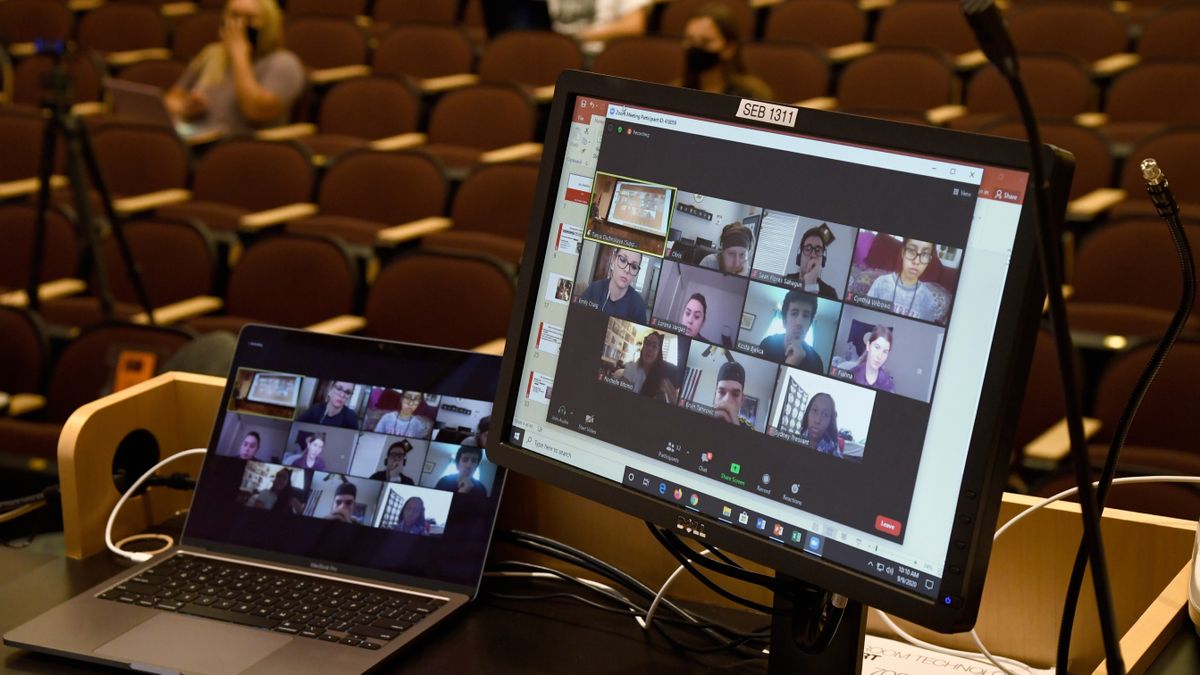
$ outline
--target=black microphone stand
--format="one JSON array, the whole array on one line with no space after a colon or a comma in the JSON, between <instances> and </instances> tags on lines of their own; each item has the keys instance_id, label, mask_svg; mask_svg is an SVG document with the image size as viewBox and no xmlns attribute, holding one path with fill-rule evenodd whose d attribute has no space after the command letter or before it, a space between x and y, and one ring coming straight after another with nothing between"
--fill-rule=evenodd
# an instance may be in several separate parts
<instances>
[{"instance_id":1,"label":"black microphone stand","mask_svg":"<svg viewBox=\"0 0 1200 675\"><path fill-rule=\"evenodd\" d=\"M38 288L45 247L46 215L50 205L51 177L53 172L58 136L62 136L66 152L65 160L81 237L88 252L95 289L104 321L110 321L114 315L113 300L106 269L97 238L97 226L87 185L88 177L99 197L138 300L145 312L149 325L155 324L152 308L142 280L139 267L133 257L92 149L88 135L78 117L70 109L71 82L66 63L67 46L60 42L52 43L38 42L38 53L53 55L53 66L46 76L42 107L46 112L38 174L39 184L29 281L27 288L29 309L36 312L40 306Z\"/></svg>"}]
</instances>

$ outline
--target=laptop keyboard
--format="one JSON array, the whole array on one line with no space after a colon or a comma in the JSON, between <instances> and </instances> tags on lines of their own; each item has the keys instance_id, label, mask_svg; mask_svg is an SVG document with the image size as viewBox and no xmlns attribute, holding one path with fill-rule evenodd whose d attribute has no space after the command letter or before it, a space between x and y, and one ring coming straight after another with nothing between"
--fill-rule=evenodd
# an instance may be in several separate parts
<instances>
[{"instance_id":1,"label":"laptop keyboard","mask_svg":"<svg viewBox=\"0 0 1200 675\"><path fill-rule=\"evenodd\" d=\"M371 588L184 554L177 554L100 594L99 598L241 624L376 651L418 623L447 601L434 598Z\"/></svg>"}]
</instances>

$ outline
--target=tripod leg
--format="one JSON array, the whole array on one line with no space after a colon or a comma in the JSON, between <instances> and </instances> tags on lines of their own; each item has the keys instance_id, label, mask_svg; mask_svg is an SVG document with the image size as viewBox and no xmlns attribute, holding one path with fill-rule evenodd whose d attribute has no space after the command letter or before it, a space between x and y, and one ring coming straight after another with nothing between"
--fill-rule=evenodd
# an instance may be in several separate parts
<instances>
[{"instance_id":1,"label":"tripod leg","mask_svg":"<svg viewBox=\"0 0 1200 675\"><path fill-rule=\"evenodd\" d=\"M36 212L35 227L32 245L29 278L27 286L28 306L30 310L37 311L40 306L40 298L38 292L45 246L46 215L50 204L50 182L53 172L58 132L57 119L52 116L45 121L42 140L38 174L39 188L36 203Z\"/></svg>"},{"instance_id":2,"label":"tripod leg","mask_svg":"<svg viewBox=\"0 0 1200 675\"><path fill-rule=\"evenodd\" d=\"M96 286L96 294L100 303L102 315L105 321L111 321L113 317L113 300L98 239L84 172L81 137L78 120L66 112L59 116L58 123L63 132L67 153L67 166L74 199L85 244L90 252L92 271Z\"/></svg>"},{"instance_id":3,"label":"tripod leg","mask_svg":"<svg viewBox=\"0 0 1200 675\"><path fill-rule=\"evenodd\" d=\"M142 279L140 267L135 259L124 235L122 218L115 212L112 200L93 150L87 130L80 126L76 118L75 122L80 149L95 191L99 194L101 203L115 239L127 273L139 302L147 316L147 320L150 325L155 325L152 307Z\"/></svg>"}]
</instances>

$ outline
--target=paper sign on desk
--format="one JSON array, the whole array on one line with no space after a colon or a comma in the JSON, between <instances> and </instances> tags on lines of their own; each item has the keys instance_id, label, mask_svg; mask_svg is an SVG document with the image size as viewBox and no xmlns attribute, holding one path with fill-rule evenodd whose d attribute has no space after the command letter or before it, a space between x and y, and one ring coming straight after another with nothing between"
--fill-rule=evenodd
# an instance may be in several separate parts
<instances>
[{"instance_id":1,"label":"paper sign on desk","mask_svg":"<svg viewBox=\"0 0 1200 675\"><path fill-rule=\"evenodd\" d=\"M883 674L894 675L943 675L968 673L974 675L1004 675L1003 671L988 663L947 655L910 645L906 643L867 634L864 647L863 675ZM1055 669L1022 668L1010 666L1011 671L1033 675L1053 675Z\"/></svg>"}]
</instances>

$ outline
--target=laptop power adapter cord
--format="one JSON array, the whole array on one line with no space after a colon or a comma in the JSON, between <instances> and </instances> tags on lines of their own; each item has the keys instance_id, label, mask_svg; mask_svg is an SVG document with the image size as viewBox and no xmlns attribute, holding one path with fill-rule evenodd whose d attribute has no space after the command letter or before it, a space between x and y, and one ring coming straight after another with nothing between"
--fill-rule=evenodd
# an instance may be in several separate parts
<instances>
[{"instance_id":1,"label":"laptop power adapter cord","mask_svg":"<svg viewBox=\"0 0 1200 675\"><path fill-rule=\"evenodd\" d=\"M116 516L129 497L133 494L161 468L174 461L187 456L205 454L208 448L192 448L167 457L153 466L134 482L128 490L123 493L111 511L105 527L105 543L108 549L118 556L128 559L136 563L144 562L174 545L175 540L167 534L149 533L133 535L114 543L112 537L112 531ZM163 546L153 551L135 552L126 551L121 548L129 543L144 540L159 540L164 542Z\"/></svg>"}]
</instances>

